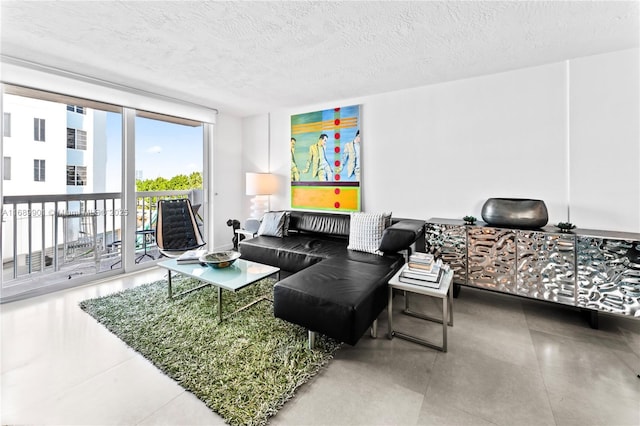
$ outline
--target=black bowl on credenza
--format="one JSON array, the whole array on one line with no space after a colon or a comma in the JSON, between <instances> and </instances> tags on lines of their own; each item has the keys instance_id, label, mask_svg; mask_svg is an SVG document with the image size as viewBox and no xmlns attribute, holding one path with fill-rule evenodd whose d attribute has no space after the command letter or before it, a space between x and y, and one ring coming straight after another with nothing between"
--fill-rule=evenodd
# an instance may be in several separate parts
<instances>
[{"instance_id":1,"label":"black bowl on credenza","mask_svg":"<svg viewBox=\"0 0 640 426\"><path fill-rule=\"evenodd\" d=\"M515 198L489 198L484 204L482 208L481 215L484 221L491 226L502 227L509 227L531 229L541 228L547 224L548 220L548 212L544 201L535 199Z\"/></svg>"}]
</instances>

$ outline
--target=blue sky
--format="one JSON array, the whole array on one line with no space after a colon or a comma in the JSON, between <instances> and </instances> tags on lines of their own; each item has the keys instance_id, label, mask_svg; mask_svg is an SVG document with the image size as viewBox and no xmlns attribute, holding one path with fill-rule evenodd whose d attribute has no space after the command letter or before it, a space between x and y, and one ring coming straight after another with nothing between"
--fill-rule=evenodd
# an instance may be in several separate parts
<instances>
[{"instance_id":1,"label":"blue sky","mask_svg":"<svg viewBox=\"0 0 640 426\"><path fill-rule=\"evenodd\" d=\"M144 118L137 117L135 124L136 147L135 152L135 169L142 172L142 179L154 179L161 176L168 179L179 174L187 175L195 171L202 171L202 152L203 130L202 126L193 127ZM119 185L121 170L121 149L122 131L121 114L107 113L107 174L108 178L107 191L120 191Z\"/></svg>"}]
</instances>

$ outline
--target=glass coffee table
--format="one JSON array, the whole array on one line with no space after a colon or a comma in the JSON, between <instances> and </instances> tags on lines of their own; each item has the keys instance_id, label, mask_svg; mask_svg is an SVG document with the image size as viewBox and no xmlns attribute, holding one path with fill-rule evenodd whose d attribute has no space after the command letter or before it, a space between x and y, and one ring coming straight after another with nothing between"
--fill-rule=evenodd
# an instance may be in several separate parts
<instances>
[{"instance_id":1,"label":"glass coffee table","mask_svg":"<svg viewBox=\"0 0 640 426\"><path fill-rule=\"evenodd\" d=\"M278 273L278 279L280 268L241 259L236 260L231 266L219 269L215 269L199 263L183 264L178 264L175 258L157 263L157 266L164 268L168 270L168 297L172 299L197 290L210 285L217 288L218 300L218 312L219 320L223 321L222 308L222 289L235 292L265 278ZM203 284L174 295L172 288L172 272L178 273L184 275L194 278L202 282ZM234 314L251 306L263 300L270 300L266 297L262 297L237 310Z\"/></svg>"}]
</instances>

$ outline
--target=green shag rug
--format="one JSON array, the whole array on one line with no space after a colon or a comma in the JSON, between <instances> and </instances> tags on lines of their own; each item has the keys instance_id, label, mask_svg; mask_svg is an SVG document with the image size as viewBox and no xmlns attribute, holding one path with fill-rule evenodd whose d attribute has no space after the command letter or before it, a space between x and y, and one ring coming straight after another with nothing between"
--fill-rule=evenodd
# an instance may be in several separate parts
<instances>
[{"instance_id":1,"label":"green shag rug","mask_svg":"<svg viewBox=\"0 0 640 426\"><path fill-rule=\"evenodd\" d=\"M167 299L167 281L157 281L107 296L81 302L80 307L187 390L191 392L232 425L262 425L281 408L286 401L294 396L296 389L306 382L329 361L340 346L339 342L318 335L314 351L307 348L307 330L274 317L272 302L264 301L234 315L228 316L237 309L264 295L272 298L274 280L265 279L236 293L223 291L223 314L228 315L222 323L218 322L216 289L210 286L172 300ZM174 294L199 284L193 279L173 279Z\"/></svg>"}]
</instances>

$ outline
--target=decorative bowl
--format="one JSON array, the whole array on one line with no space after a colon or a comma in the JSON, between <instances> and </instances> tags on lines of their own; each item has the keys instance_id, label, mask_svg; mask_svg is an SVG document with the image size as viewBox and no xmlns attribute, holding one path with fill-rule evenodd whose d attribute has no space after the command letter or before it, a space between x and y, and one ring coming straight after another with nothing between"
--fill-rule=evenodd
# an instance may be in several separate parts
<instances>
[{"instance_id":1,"label":"decorative bowl","mask_svg":"<svg viewBox=\"0 0 640 426\"><path fill-rule=\"evenodd\" d=\"M493 226L517 227L518 228L539 228L545 226L548 221L548 213L544 201L533 199L507 198L489 198L484 204L482 208L481 215L484 221Z\"/></svg>"},{"instance_id":2,"label":"decorative bowl","mask_svg":"<svg viewBox=\"0 0 640 426\"><path fill-rule=\"evenodd\" d=\"M238 252L234 251L221 251L219 252L212 252L202 256L199 260L212 268L219 269L228 267L234 263L242 255Z\"/></svg>"}]
</instances>

